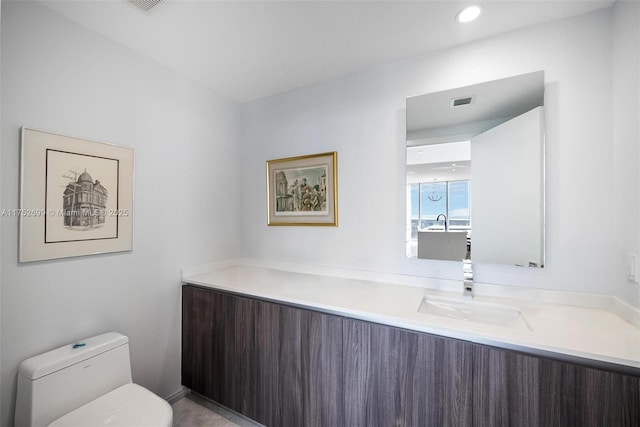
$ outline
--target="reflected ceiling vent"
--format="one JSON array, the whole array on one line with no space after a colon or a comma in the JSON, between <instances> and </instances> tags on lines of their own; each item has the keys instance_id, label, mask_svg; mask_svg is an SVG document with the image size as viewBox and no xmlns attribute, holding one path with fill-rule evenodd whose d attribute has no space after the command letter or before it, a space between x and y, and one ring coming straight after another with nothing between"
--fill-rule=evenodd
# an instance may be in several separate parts
<instances>
[{"instance_id":1,"label":"reflected ceiling vent","mask_svg":"<svg viewBox=\"0 0 640 427\"><path fill-rule=\"evenodd\" d=\"M473 104L474 100L475 100L475 96L469 96L471 97L467 97L452 99L451 100L450 108L454 108L458 107L467 106Z\"/></svg>"},{"instance_id":2,"label":"reflected ceiling vent","mask_svg":"<svg viewBox=\"0 0 640 427\"><path fill-rule=\"evenodd\" d=\"M124 0L128 3L143 11L147 12L149 11L163 1L164 0Z\"/></svg>"}]
</instances>

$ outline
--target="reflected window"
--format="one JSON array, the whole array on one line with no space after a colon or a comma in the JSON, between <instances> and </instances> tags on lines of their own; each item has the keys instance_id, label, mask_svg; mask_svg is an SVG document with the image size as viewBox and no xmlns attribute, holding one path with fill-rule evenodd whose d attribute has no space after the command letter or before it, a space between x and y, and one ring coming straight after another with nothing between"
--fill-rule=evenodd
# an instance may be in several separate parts
<instances>
[{"instance_id":1,"label":"reflected window","mask_svg":"<svg viewBox=\"0 0 640 427\"><path fill-rule=\"evenodd\" d=\"M462 181L407 184L410 196L410 240L417 240L417 232L423 230L444 230L445 226L444 217L446 217L449 230L470 230L469 185L469 180Z\"/></svg>"}]
</instances>

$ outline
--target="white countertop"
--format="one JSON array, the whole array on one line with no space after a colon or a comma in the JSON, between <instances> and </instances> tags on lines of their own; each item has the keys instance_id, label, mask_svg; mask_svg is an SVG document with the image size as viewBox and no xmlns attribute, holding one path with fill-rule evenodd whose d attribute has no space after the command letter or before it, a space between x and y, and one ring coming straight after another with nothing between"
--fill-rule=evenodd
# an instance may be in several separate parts
<instances>
[{"instance_id":1,"label":"white countertop","mask_svg":"<svg viewBox=\"0 0 640 427\"><path fill-rule=\"evenodd\" d=\"M414 286L409 286L372 281L287 271L254 266L231 266L207 272L183 277L184 282L345 316L413 330L536 354L605 367L613 364L625 371L640 375L640 329L608 309L518 299L476 295L473 301L482 304L498 304L519 309L531 329L499 326L417 312L424 296L441 296L462 301L461 293L451 293Z\"/></svg>"}]
</instances>

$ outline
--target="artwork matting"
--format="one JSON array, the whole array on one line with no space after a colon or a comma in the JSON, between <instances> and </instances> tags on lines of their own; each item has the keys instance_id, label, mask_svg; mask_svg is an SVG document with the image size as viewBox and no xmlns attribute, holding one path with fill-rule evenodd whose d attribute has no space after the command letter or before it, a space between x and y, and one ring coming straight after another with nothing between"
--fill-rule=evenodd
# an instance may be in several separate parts
<instances>
[{"instance_id":1,"label":"artwork matting","mask_svg":"<svg viewBox=\"0 0 640 427\"><path fill-rule=\"evenodd\" d=\"M20 227L19 261L24 262L133 250L133 170L134 160L133 149L30 129L21 128L21 177L19 217Z\"/></svg>"},{"instance_id":2,"label":"artwork matting","mask_svg":"<svg viewBox=\"0 0 640 427\"><path fill-rule=\"evenodd\" d=\"M317 154L277 159L267 161L267 175L268 225L273 226L338 226L337 195L337 152L329 152Z\"/></svg>"}]
</instances>

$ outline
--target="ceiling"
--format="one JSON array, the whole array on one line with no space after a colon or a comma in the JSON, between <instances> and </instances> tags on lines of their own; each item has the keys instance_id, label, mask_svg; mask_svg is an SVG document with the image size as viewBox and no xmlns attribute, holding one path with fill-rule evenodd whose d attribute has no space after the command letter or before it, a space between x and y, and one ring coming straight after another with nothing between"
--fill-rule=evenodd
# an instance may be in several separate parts
<instances>
[{"instance_id":1,"label":"ceiling","mask_svg":"<svg viewBox=\"0 0 640 427\"><path fill-rule=\"evenodd\" d=\"M466 180L470 179L470 139L481 133L543 104L544 100L544 71L539 71L468 86L407 98L406 120L407 124L407 183ZM452 100L470 98L474 100L469 104L453 107Z\"/></svg>"},{"instance_id":2,"label":"ceiling","mask_svg":"<svg viewBox=\"0 0 640 427\"><path fill-rule=\"evenodd\" d=\"M445 0L402 1L398 0L374 1L269 1L166 0L145 13L122 0L93 1L89 0L41 0L47 7L125 46L205 85L224 96L241 103L344 76L375 66L525 27L581 14L612 5L615 0L517 0L475 1L484 8L481 17L472 23L458 24L454 18L457 12L471 1Z\"/></svg>"},{"instance_id":3,"label":"ceiling","mask_svg":"<svg viewBox=\"0 0 640 427\"><path fill-rule=\"evenodd\" d=\"M544 70L438 92L419 95L407 98L406 120L408 145L418 145L448 142L470 138L503 122L544 104ZM453 106L453 100L472 100L467 104Z\"/></svg>"},{"instance_id":4,"label":"ceiling","mask_svg":"<svg viewBox=\"0 0 640 427\"><path fill-rule=\"evenodd\" d=\"M469 180L471 164L470 157L470 141L462 141L460 142L411 147L407 147L407 184L418 183Z\"/></svg>"}]
</instances>

